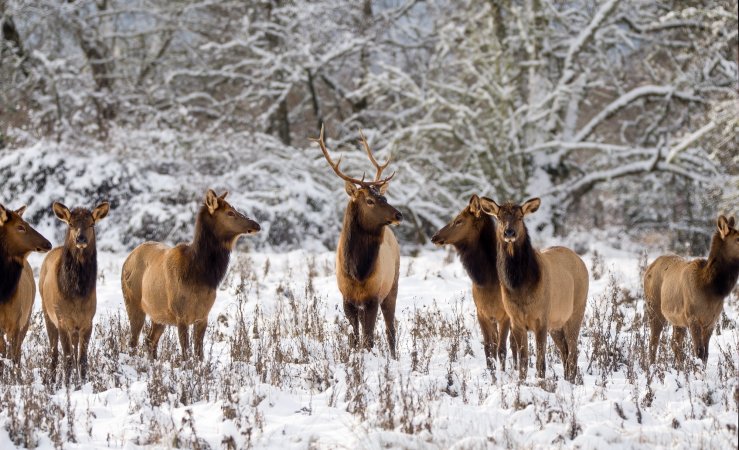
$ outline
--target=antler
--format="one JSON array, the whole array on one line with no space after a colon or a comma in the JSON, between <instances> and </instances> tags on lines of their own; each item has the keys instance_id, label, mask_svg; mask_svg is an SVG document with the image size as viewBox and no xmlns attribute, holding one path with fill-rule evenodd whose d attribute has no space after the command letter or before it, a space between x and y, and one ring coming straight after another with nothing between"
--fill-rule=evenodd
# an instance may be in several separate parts
<instances>
[{"instance_id":1,"label":"antler","mask_svg":"<svg viewBox=\"0 0 739 450\"><path fill-rule=\"evenodd\" d=\"M322 124L319 139L314 138L310 140L318 143L326 160L338 176L346 181L365 187L380 186L385 184L392 179L395 174L394 172L390 177L380 180L379 178L383 170L386 168L390 161L389 159L384 165L380 166L372 155L364 135L360 133L368 155L373 164L377 169L377 174L374 181L364 181L365 177L364 173L361 180L350 177L342 172L339 168L341 161L341 156L335 164L332 159L325 145L324 138L324 127Z\"/></svg>"},{"instance_id":2,"label":"antler","mask_svg":"<svg viewBox=\"0 0 739 450\"><path fill-rule=\"evenodd\" d=\"M389 164L391 160L391 156L389 156L387 161L381 165L377 162L373 155L369 145L366 138L363 133L361 129L359 131L361 141L370 160L377 170L375 178L375 181L378 181L383 171ZM395 173L394 171L393 174L385 180L383 184L387 182L394 177Z\"/></svg>"}]
</instances>

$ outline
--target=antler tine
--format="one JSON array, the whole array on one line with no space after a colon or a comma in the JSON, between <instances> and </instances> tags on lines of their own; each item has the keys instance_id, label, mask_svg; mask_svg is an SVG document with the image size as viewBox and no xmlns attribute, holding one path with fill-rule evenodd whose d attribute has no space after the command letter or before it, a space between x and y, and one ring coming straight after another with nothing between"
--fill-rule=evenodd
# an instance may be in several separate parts
<instances>
[{"instance_id":1,"label":"antler tine","mask_svg":"<svg viewBox=\"0 0 739 450\"><path fill-rule=\"evenodd\" d=\"M367 140L361 129L359 129L360 139L370 160L377 170L375 178L375 181L380 181L380 178L384 169L387 168L391 160L392 156L391 154L385 163L381 165L377 162L373 155ZM387 182L394 176L394 172L391 176L384 180L383 180L382 184Z\"/></svg>"},{"instance_id":2,"label":"antler tine","mask_svg":"<svg viewBox=\"0 0 739 450\"><path fill-rule=\"evenodd\" d=\"M310 140L319 144L320 147L325 158L334 171L338 176L346 181L365 187L376 186L384 184L392 178L392 175L384 180L368 182L364 181L365 176L364 174L361 180L350 177L339 170L339 166L342 160L342 156L335 164L331 157L325 145L324 136L324 127L322 123L320 134L318 139L312 138Z\"/></svg>"}]
</instances>

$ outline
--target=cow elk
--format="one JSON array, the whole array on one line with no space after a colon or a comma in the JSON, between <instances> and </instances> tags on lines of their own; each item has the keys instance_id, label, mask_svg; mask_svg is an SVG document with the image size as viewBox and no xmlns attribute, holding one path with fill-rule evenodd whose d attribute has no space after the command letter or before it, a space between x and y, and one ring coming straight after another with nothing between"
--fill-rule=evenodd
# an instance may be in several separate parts
<instances>
[{"instance_id":1,"label":"cow elk","mask_svg":"<svg viewBox=\"0 0 739 450\"><path fill-rule=\"evenodd\" d=\"M58 344L60 342L64 358L65 382L69 383L72 366L74 365L81 380L86 380L88 364L87 352L97 305L96 289L97 271L97 258L95 225L109 213L109 204L105 201L91 211L85 208L76 208L71 210L61 203L54 202L52 209L57 218L68 226L63 246L54 248L45 258L40 271L39 286L42 302L42 309L51 350L51 379L54 380L59 356Z\"/></svg>"},{"instance_id":2,"label":"cow elk","mask_svg":"<svg viewBox=\"0 0 739 450\"><path fill-rule=\"evenodd\" d=\"M32 252L48 252L52 247L50 242L23 220L22 216L25 211L25 205L14 212L0 205L0 356L7 357L17 365L20 363L22 344L28 329L36 290L33 272L27 260L28 255ZM8 342L6 346L6 337Z\"/></svg>"},{"instance_id":3,"label":"cow elk","mask_svg":"<svg viewBox=\"0 0 739 450\"><path fill-rule=\"evenodd\" d=\"M563 247L553 247L540 251L533 248L524 221L525 216L535 212L540 207L540 199L536 198L527 201L522 205L508 203L500 206L490 199L482 197L481 206L484 212L497 218L497 237L498 243L497 266L502 289L503 305L511 321L515 340L518 349L520 376L525 379L528 367L528 331L534 331L536 342L536 361L537 377L545 377L545 354L548 331L561 353L566 380L574 382L577 374L578 337L585 310L589 284L587 268L581 258L571 250Z\"/></svg>"},{"instance_id":4,"label":"cow elk","mask_svg":"<svg viewBox=\"0 0 739 450\"><path fill-rule=\"evenodd\" d=\"M506 344L510 328L510 321L502 303L501 287L497 271L497 241L495 233L495 225L492 217L482 212L480 198L473 194L468 204L455 218L436 233L431 239L436 246L452 245L456 250L465 269L472 281L472 295L476 307L478 320L483 338L485 355L489 369L494 370L494 361L497 357L501 366L505 370ZM517 355L512 347L514 363L516 363Z\"/></svg>"},{"instance_id":5,"label":"cow elk","mask_svg":"<svg viewBox=\"0 0 739 450\"><path fill-rule=\"evenodd\" d=\"M156 358L158 342L167 324L177 326L183 360L188 357L189 345L188 326L193 325L194 352L197 358L203 359L203 342L207 326L208 314L215 301L217 288L227 272L230 255L240 236L254 234L260 231L260 225L239 212L225 200L227 192L218 197L214 191L208 190L203 204L197 214L193 242L172 247L156 242L147 242L140 245L129 255L123 266L121 278L122 289L131 329L130 347L135 349L147 315L151 321L151 328L145 340L150 357Z\"/></svg>"},{"instance_id":6,"label":"cow elk","mask_svg":"<svg viewBox=\"0 0 739 450\"><path fill-rule=\"evenodd\" d=\"M337 248L336 269L338 287L343 297L344 312L352 327L350 342L353 347L359 346L359 325L361 321L363 334L362 345L369 350L374 346L374 330L379 307L382 311L391 356L396 359L396 332L394 320L398 286L400 257L398 242L388 225L399 224L403 215L387 202L385 195L394 173L388 177L382 178L382 172L388 166L390 159L381 165L375 159L364 135L360 132L360 137L366 153L376 170L375 179L371 181L349 177L340 170L341 159L334 163L324 143L324 130L322 126L319 139L313 140L318 143L326 160L336 174L345 181L345 189L349 199L344 216L342 230Z\"/></svg>"},{"instance_id":7,"label":"cow elk","mask_svg":"<svg viewBox=\"0 0 739 450\"><path fill-rule=\"evenodd\" d=\"M735 286L739 275L739 232L735 227L735 219L718 216L717 229L713 236L708 257L689 261L675 255L662 255L650 264L644 274L644 290L651 333L649 347L650 363L654 363L661 333L667 322L673 324L672 348L676 358L680 362L684 361L683 344L686 330L690 332L695 354L705 364L707 360L709 343L717 320L723 308L723 302Z\"/></svg>"}]
</instances>

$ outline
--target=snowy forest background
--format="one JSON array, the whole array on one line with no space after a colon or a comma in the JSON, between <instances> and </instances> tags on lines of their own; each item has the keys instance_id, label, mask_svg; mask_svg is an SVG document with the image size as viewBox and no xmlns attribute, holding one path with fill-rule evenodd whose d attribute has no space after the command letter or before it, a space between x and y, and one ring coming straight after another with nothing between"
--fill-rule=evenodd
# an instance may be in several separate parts
<instances>
[{"instance_id":1,"label":"snowy forest background","mask_svg":"<svg viewBox=\"0 0 739 450\"><path fill-rule=\"evenodd\" d=\"M335 155L344 154L346 170L358 176L369 165L358 147L358 129L362 128L379 159L392 155L397 173L388 196L407 218L398 231L405 252L424 242L476 193L503 201L542 196L544 213L534 216L539 235L552 236L584 231L616 242L625 238L685 253L704 253L718 212L734 214L739 198L737 51L737 1L443 0L180 1L148 0L0 0L0 200L12 207L29 203L27 219L41 230L59 229L49 207L53 199L88 207L103 199L111 201L113 218L100 235L101 248L121 252L147 239L175 242L190 239L194 210L207 187L231 191L232 202L256 218L266 231L240 244L276 249L334 249L345 201L342 182L331 172L317 147L309 141L325 122L328 146Z\"/></svg>"}]
</instances>

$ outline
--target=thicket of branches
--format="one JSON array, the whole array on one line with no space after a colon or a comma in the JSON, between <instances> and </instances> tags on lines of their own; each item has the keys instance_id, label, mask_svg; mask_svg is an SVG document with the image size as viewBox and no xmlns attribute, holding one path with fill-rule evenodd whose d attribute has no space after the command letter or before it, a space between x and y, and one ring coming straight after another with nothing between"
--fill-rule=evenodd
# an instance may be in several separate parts
<instances>
[{"instance_id":1,"label":"thicket of branches","mask_svg":"<svg viewBox=\"0 0 739 450\"><path fill-rule=\"evenodd\" d=\"M39 142L125 153L127 138L153 143L149 154L135 153L145 168L146 157L200 159L205 154L228 154L226 173L241 159L256 180L268 180L269 188L255 187L273 205L283 201L296 170L325 171L320 154L307 140L326 122L328 144L334 152L349 150L348 167L361 173L366 163L356 149L357 129L362 127L379 156L393 155L398 173L389 197L405 211L410 225L402 230L405 240L421 240L442 224L475 192L510 201L534 195L545 197L540 229L558 233L576 228L615 225L639 234L670 229L673 242L704 245L717 212L735 213L739 190L737 62L737 5L735 1L469 0L354 0L226 2L142 0L9 0L0 2L1 41L0 76L0 146L20 151ZM323 224L339 227L338 215L341 183L324 173L311 178L316 184L334 193L325 204L310 207L332 218ZM276 164L292 155L299 164ZM192 135L208 137L189 147ZM248 146L269 140L267 150ZM20 189L2 187L5 196ZM182 148L171 155L172 141Z\"/></svg>"}]
</instances>

